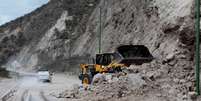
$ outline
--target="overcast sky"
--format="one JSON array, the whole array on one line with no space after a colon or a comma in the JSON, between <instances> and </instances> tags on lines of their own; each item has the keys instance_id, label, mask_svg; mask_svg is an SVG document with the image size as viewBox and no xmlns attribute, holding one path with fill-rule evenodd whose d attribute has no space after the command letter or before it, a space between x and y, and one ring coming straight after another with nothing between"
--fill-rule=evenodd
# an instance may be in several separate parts
<instances>
[{"instance_id":1,"label":"overcast sky","mask_svg":"<svg viewBox=\"0 0 201 101\"><path fill-rule=\"evenodd\" d=\"M28 13L34 10L44 4L48 2L50 0L0 0L0 25L1 25L12 20L16 19L18 17L23 16L23 15Z\"/></svg>"}]
</instances>

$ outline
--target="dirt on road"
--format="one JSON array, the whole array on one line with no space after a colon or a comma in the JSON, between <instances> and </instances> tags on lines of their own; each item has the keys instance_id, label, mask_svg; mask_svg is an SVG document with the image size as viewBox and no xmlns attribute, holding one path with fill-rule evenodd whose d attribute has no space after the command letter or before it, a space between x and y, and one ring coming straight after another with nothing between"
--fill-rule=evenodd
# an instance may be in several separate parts
<instances>
[{"instance_id":1,"label":"dirt on road","mask_svg":"<svg viewBox=\"0 0 201 101\"><path fill-rule=\"evenodd\" d=\"M54 93L61 92L65 89L71 89L70 86L71 88L74 84L78 84L80 83L77 77L75 76L65 74L55 73L52 78L52 82L50 83L43 82L39 81L36 75L27 75L22 77L14 83L18 84L17 85L16 88L16 92L13 93L11 97L6 100L7 101L64 101L64 99L58 99L51 94Z\"/></svg>"}]
</instances>

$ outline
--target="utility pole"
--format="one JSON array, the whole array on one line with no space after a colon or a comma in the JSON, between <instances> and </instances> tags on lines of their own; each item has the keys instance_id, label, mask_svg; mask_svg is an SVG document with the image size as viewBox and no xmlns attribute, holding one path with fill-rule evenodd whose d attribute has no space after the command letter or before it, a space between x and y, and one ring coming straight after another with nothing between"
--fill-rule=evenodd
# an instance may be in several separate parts
<instances>
[{"instance_id":1,"label":"utility pole","mask_svg":"<svg viewBox=\"0 0 201 101\"><path fill-rule=\"evenodd\" d=\"M196 89L197 95L200 95L200 0L195 0L195 7L196 19L195 23L196 35L195 34L196 38L196 58L195 56L196 60L196 72L195 70L196 74Z\"/></svg>"},{"instance_id":2,"label":"utility pole","mask_svg":"<svg viewBox=\"0 0 201 101\"><path fill-rule=\"evenodd\" d=\"M105 0L103 0L103 8L100 4L99 10L100 14L99 15L99 25L100 23L99 28L99 33L98 37L99 41L99 53L103 52L102 51L102 25L104 25L104 21L102 21L102 13L104 9L106 1L105 3ZM104 14L104 16L105 16L105 15Z\"/></svg>"},{"instance_id":3,"label":"utility pole","mask_svg":"<svg viewBox=\"0 0 201 101\"><path fill-rule=\"evenodd\" d=\"M101 45L102 40L101 42L102 38L101 39L102 35L102 7L100 5L99 10L100 13L99 18L99 24L100 22L99 29L99 53L101 53L101 47L102 43Z\"/></svg>"}]
</instances>

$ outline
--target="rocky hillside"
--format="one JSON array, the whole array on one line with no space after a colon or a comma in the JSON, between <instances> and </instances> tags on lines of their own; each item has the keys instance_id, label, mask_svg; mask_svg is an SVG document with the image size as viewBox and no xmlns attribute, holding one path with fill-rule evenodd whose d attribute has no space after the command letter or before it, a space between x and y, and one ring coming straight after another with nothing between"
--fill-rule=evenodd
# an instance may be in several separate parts
<instances>
[{"instance_id":1,"label":"rocky hillside","mask_svg":"<svg viewBox=\"0 0 201 101\"><path fill-rule=\"evenodd\" d=\"M134 71L140 73L151 80L153 87L156 87L169 97L179 97L181 98L190 92L195 90L194 85L194 38L194 7L193 0L51 0L48 4L44 5L31 13L8 23L0 27L0 63L7 66L9 68L15 67L24 70L36 70L40 65L58 71L64 70L69 71L78 68L78 63L88 62L89 57L94 56L98 51L98 35L100 23L99 24L100 6L102 9L102 52L109 52L114 50L118 46L122 44L135 44L147 46L155 58L153 62L149 64L145 64L140 67L136 66L130 66Z\"/></svg>"},{"instance_id":2,"label":"rocky hillside","mask_svg":"<svg viewBox=\"0 0 201 101\"><path fill-rule=\"evenodd\" d=\"M75 0L52 0L47 4L42 6L29 14L19 18L6 24L1 26L0 29L1 38L0 61L1 64L7 64L6 67L17 68L23 68L23 70L27 69L29 70L36 69L37 66L46 66L50 68L58 68L56 70L62 70L68 66L68 62L69 58L74 56L70 56L71 50L70 52L70 48L74 47L73 44L85 31L88 20L96 6L100 2L97 0L89 0L85 1L81 0L73 1ZM73 60L77 60L74 57Z\"/></svg>"},{"instance_id":3,"label":"rocky hillside","mask_svg":"<svg viewBox=\"0 0 201 101\"><path fill-rule=\"evenodd\" d=\"M145 45L150 49L152 54L158 59L163 60L168 56L173 55L181 50L183 51L185 57L192 61L193 57L192 51L194 50L193 46L194 42L193 29L193 0L180 0L176 1L166 0L125 0L123 1L107 0L99 2L99 0L89 0L85 1L81 0L73 1L75 0L52 0L47 4L42 6L31 13L1 26L0 31L1 36L0 61L1 64L12 64L13 62L21 64L23 68L34 68L39 65L46 66L50 68L59 68L61 69L68 68L67 64L78 64L71 61L80 60L80 57L85 63L85 57L94 56L98 49L98 40L97 40L99 29L99 15L100 11L98 7L102 7L102 50L104 52L112 51L117 46L123 44L141 44Z\"/></svg>"}]
</instances>

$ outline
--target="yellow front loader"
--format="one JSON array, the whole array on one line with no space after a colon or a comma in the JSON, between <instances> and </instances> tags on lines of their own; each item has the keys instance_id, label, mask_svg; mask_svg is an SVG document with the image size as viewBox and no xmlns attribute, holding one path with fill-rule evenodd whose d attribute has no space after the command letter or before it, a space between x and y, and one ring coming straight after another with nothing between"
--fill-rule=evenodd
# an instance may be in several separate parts
<instances>
[{"instance_id":1,"label":"yellow front loader","mask_svg":"<svg viewBox=\"0 0 201 101\"><path fill-rule=\"evenodd\" d=\"M87 85L91 83L94 76L95 75L98 73L109 73L122 72L122 68L124 68L128 67L132 64L139 65L149 62L153 60L153 56L150 53L148 49L148 48L143 45L124 45L116 48L116 50L112 53L110 53L96 54L95 61L96 59L95 63L91 64L80 64L81 70L81 72L79 76L79 79L83 81L81 82L85 85Z\"/></svg>"}]
</instances>

